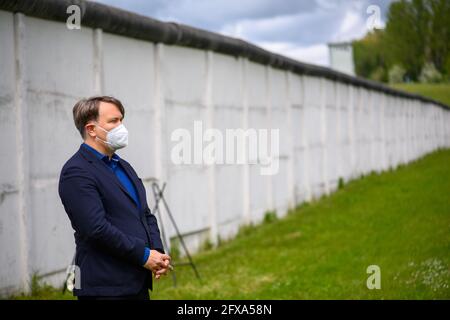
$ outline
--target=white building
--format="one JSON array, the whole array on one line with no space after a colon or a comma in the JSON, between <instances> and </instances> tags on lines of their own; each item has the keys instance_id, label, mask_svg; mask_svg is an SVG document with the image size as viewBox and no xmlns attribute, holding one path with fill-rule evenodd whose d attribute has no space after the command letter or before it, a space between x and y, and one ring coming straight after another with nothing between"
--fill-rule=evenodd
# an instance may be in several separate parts
<instances>
[{"instance_id":1,"label":"white building","mask_svg":"<svg viewBox=\"0 0 450 320\"><path fill-rule=\"evenodd\" d=\"M328 43L329 53L329 57L330 67L335 70L354 76L355 74L352 43L350 42L341 42L337 43Z\"/></svg>"}]
</instances>

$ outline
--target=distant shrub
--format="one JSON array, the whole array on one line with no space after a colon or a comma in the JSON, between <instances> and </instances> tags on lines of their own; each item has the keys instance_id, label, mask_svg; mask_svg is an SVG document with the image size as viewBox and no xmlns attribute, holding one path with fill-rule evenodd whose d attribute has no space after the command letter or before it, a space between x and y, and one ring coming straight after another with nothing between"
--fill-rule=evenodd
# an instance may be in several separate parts
<instances>
[{"instance_id":1,"label":"distant shrub","mask_svg":"<svg viewBox=\"0 0 450 320\"><path fill-rule=\"evenodd\" d=\"M341 177L339 177L338 182L338 190L341 190L344 186L344 179Z\"/></svg>"},{"instance_id":2,"label":"distant shrub","mask_svg":"<svg viewBox=\"0 0 450 320\"><path fill-rule=\"evenodd\" d=\"M431 62L428 62L424 64L424 65L419 76L419 81L423 83L436 83L441 82L443 78L441 73L436 69L435 65Z\"/></svg>"},{"instance_id":3,"label":"distant shrub","mask_svg":"<svg viewBox=\"0 0 450 320\"><path fill-rule=\"evenodd\" d=\"M211 240L210 239L206 239L202 244L200 250L201 251L208 251L214 248L214 246Z\"/></svg>"},{"instance_id":4,"label":"distant shrub","mask_svg":"<svg viewBox=\"0 0 450 320\"><path fill-rule=\"evenodd\" d=\"M277 216L276 211L267 211L264 216L264 223L271 223L277 220Z\"/></svg>"},{"instance_id":5,"label":"distant shrub","mask_svg":"<svg viewBox=\"0 0 450 320\"><path fill-rule=\"evenodd\" d=\"M388 73L389 83L399 83L403 82L404 78L406 72L404 68L399 65L395 65L391 67Z\"/></svg>"}]
</instances>

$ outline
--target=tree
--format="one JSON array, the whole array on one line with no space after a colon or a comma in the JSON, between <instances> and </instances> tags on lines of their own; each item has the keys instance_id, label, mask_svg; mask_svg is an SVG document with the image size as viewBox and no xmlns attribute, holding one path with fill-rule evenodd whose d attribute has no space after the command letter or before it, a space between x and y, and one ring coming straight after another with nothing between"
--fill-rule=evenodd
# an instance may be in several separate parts
<instances>
[{"instance_id":1,"label":"tree","mask_svg":"<svg viewBox=\"0 0 450 320\"><path fill-rule=\"evenodd\" d=\"M447 75L447 77L450 76L450 1L446 0L432 0L429 5L432 19L430 23L429 42L429 55L427 56L427 60L433 63L438 71Z\"/></svg>"},{"instance_id":2,"label":"tree","mask_svg":"<svg viewBox=\"0 0 450 320\"><path fill-rule=\"evenodd\" d=\"M365 38L353 42L356 72L358 75L375 80L387 81L389 71L396 65L403 66L405 70L405 78L415 81L419 80L422 70L429 71L431 65L435 66L437 72L450 79L450 0L400 0L391 4L387 15L386 29L368 33Z\"/></svg>"},{"instance_id":3,"label":"tree","mask_svg":"<svg viewBox=\"0 0 450 320\"><path fill-rule=\"evenodd\" d=\"M410 1L400 0L402 1L392 3L389 8L385 33L385 41L384 45L389 66L396 64L403 64L406 68L406 77L417 80L425 60L425 52L428 30L429 13L423 0L416 0Z\"/></svg>"},{"instance_id":4,"label":"tree","mask_svg":"<svg viewBox=\"0 0 450 320\"><path fill-rule=\"evenodd\" d=\"M383 32L382 30L374 29L375 30L369 33L362 39L353 42L353 46L355 63L355 70L357 75L377 81L387 81L387 69L385 61L385 56L383 52L383 46L382 42Z\"/></svg>"}]
</instances>

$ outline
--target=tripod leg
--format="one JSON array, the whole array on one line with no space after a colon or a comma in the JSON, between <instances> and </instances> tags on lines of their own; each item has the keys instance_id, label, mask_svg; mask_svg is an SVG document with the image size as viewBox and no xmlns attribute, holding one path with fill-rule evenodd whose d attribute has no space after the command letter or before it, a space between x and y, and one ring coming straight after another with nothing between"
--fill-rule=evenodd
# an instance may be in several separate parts
<instances>
[{"instance_id":1,"label":"tripod leg","mask_svg":"<svg viewBox=\"0 0 450 320\"><path fill-rule=\"evenodd\" d=\"M159 203L161 199L159 194L155 192L154 186L155 182L152 185L155 201L155 207L153 213L153 214L157 213L158 221L160 222L160 226L163 244L163 245L169 254L170 254L170 252L169 248L165 234L164 226L162 222L160 210Z\"/></svg>"},{"instance_id":2,"label":"tripod leg","mask_svg":"<svg viewBox=\"0 0 450 320\"><path fill-rule=\"evenodd\" d=\"M175 271L173 269L171 273L172 274L173 284L175 288L177 286L176 279Z\"/></svg>"},{"instance_id":3,"label":"tripod leg","mask_svg":"<svg viewBox=\"0 0 450 320\"><path fill-rule=\"evenodd\" d=\"M168 254L170 255L170 250L168 245L166 239L164 228L162 221L161 216L159 205L160 199L161 201L161 196L159 192L157 192L157 188L158 186L154 181L152 184L152 189L155 201L155 206L153 211L154 215L156 212L158 215L158 219L160 222L160 226L163 244L163 245L166 249ZM176 287L176 278L175 271L172 271L173 286Z\"/></svg>"},{"instance_id":4,"label":"tripod leg","mask_svg":"<svg viewBox=\"0 0 450 320\"><path fill-rule=\"evenodd\" d=\"M200 276L196 267L194 263L187 247L180 233L175 221L162 192L165 188L166 183L163 184L163 189L158 191L161 191L159 192L159 196L162 201L171 221L174 226L181 243L185 251L189 261L193 269L196 276L199 280L201 282L202 282ZM159 190L159 186L155 186L158 188Z\"/></svg>"}]
</instances>

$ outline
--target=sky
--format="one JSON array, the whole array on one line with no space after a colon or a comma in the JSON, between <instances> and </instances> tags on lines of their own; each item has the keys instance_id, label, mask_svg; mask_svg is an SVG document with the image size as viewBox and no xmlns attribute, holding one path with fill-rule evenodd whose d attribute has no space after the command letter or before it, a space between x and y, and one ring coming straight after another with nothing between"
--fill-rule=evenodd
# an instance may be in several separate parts
<instances>
[{"instance_id":1,"label":"sky","mask_svg":"<svg viewBox=\"0 0 450 320\"><path fill-rule=\"evenodd\" d=\"M386 15L389 5L394 0L96 0L96 1L164 21L176 22L215 32L248 41L267 50L281 54L300 61L329 67L328 49L327 43L349 41L361 38L372 28L381 28L385 26Z\"/></svg>"}]
</instances>

